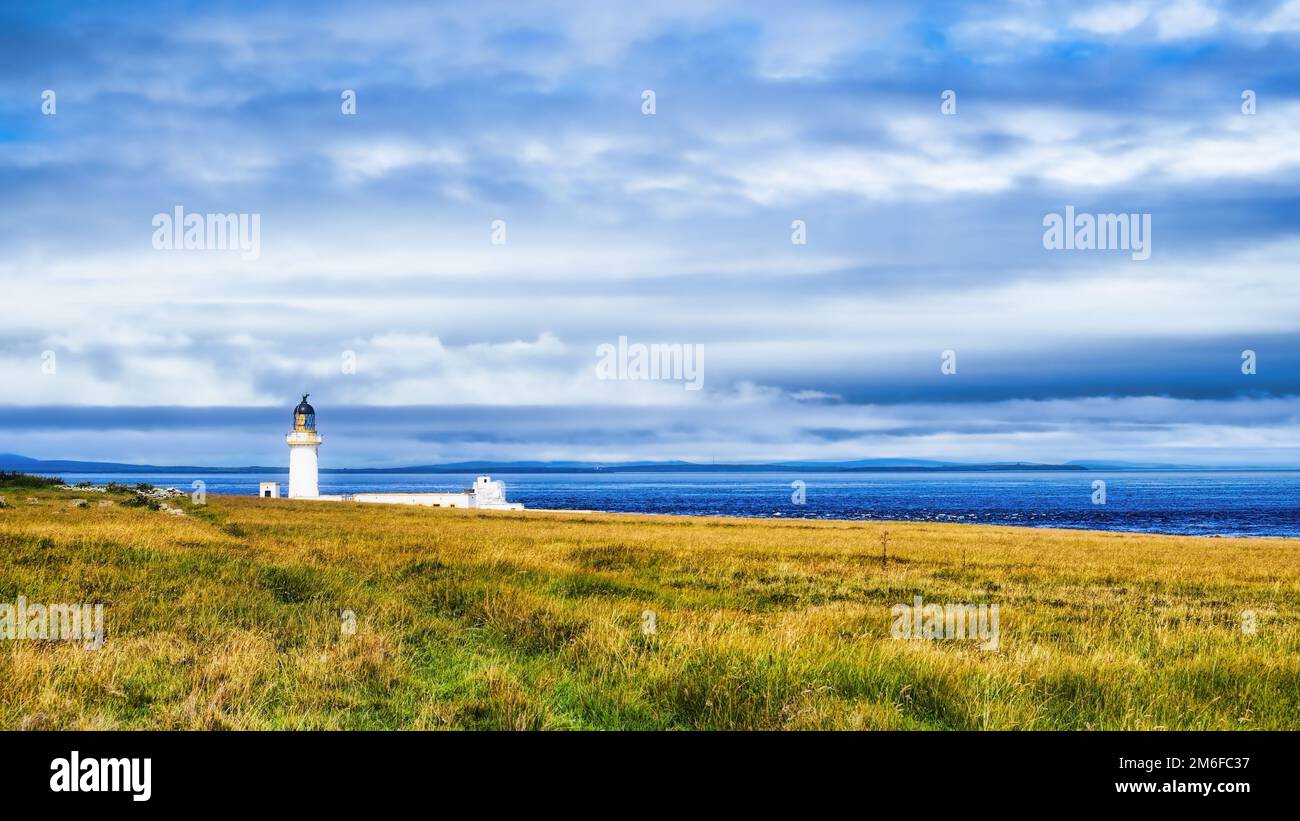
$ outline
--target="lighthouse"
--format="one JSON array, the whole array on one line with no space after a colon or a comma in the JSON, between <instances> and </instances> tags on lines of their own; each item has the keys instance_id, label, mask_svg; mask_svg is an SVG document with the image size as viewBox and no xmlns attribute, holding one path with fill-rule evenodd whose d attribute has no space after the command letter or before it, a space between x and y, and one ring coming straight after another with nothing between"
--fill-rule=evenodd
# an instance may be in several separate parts
<instances>
[{"instance_id":1,"label":"lighthouse","mask_svg":"<svg viewBox=\"0 0 1300 821\"><path fill-rule=\"evenodd\" d=\"M314 408L307 402L309 394L303 394L301 403L294 409L293 429L285 438L290 450L290 468L288 498L408 505L431 507L464 508L495 511L519 511L525 509L522 503L506 501L504 483L485 476L477 477L474 486L461 492L387 492L320 495L318 483L318 449L323 439L317 431ZM261 482L258 488L258 498L279 498L279 485L275 482Z\"/></svg>"},{"instance_id":2,"label":"lighthouse","mask_svg":"<svg viewBox=\"0 0 1300 821\"><path fill-rule=\"evenodd\" d=\"M293 429L286 437L290 452L289 498L319 498L318 477L318 449L322 439L316 429L314 408L307 402L308 394L304 394L301 403L295 408Z\"/></svg>"}]
</instances>

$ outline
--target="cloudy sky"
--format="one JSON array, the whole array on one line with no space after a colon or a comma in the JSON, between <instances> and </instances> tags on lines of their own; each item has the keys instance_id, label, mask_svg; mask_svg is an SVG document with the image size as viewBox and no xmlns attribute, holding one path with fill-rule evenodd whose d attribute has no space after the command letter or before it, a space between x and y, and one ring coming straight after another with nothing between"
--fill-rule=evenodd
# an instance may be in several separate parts
<instances>
[{"instance_id":1,"label":"cloudy sky","mask_svg":"<svg viewBox=\"0 0 1300 821\"><path fill-rule=\"evenodd\" d=\"M0 16L0 450L36 457L217 465L283 464L291 407L308 390L319 413L324 467L493 459L842 459L906 457L980 461L1117 460L1300 467L1300 2L824 3L686 2L476 3L142 3L8 4ZM704 383L597 379L597 347L618 341L703 346ZM1150 259L1122 250L1046 250L1044 216L1077 212L1151 215ZM256 215L261 224L257 259L225 249L155 249L154 217L184 212ZM1256 374L1243 374L1244 350L1255 351ZM941 372L944 351L955 352L956 373Z\"/></svg>"}]
</instances>

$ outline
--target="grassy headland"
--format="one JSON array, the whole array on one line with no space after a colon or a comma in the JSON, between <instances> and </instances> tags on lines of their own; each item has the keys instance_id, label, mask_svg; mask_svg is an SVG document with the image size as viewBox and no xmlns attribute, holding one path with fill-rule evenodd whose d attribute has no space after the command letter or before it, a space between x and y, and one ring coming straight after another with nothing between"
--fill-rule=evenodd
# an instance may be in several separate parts
<instances>
[{"instance_id":1,"label":"grassy headland","mask_svg":"<svg viewBox=\"0 0 1300 821\"><path fill-rule=\"evenodd\" d=\"M1191 538L944 524L758 520L547 513L498 513L211 496L205 506L170 501L184 516L133 503L129 488L103 493L0 485L0 602L104 603L108 638L102 650L49 640L0 640L0 728L417 728L802 729L807 728L1240 729L1300 727L1300 540ZM996 603L1000 608L1000 647L981 651L976 640L894 640L890 607L920 596L927 602ZM1257 613L1257 632L1242 632L1242 612ZM888 556L882 568L880 534L888 529ZM654 613L654 633L643 631L645 610Z\"/></svg>"}]
</instances>

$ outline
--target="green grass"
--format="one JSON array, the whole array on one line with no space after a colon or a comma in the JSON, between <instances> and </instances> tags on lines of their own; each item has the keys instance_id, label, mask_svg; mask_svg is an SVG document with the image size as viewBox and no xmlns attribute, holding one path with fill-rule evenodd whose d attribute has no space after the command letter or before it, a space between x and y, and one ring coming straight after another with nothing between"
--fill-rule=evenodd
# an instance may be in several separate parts
<instances>
[{"instance_id":1,"label":"green grass","mask_svg":"<svg viewBox=\"0 0 1300 821\"><path fill-rule=\"evenodd\" d=\"M0 641L0 728L945 729L1239 729L1300 728L1300 540L1191 538L920 523L811 522L547 513L500 513L210 496L205 507L177 501L186 517L130 505L130 490L101 493L7 484L0 494L0 602L104 603L109 638L100 651L56 641ZM916 595L930 602L997 603L1002 617L999 649L982 651L975 640L909 641L890 638L890 607ZM1244 610L1259 614L1256 634L1241 631ZM889 530L889 562L881 568L880 532ZM656 632L642 632L645 610L655 613Z\"/></svg>"}]
</instances>

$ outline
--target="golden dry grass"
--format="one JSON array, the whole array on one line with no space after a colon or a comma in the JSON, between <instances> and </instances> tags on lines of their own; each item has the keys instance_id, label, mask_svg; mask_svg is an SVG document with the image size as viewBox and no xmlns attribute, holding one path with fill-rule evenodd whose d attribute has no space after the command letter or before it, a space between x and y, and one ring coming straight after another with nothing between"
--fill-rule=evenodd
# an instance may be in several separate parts
<instances>
[{"instance_id":1,"label":"golden dry grass","mask_svg":"<svg viewBox=\"0 0 1300 821\"><path fill-rule=\"evenodd\" d=\"M0 602L104 602L109 640L100 651L52 641L0 641L0 728L333 728L1112 729L1300 728L1300 540L1192 538L964 525L720 519L551 513L494 513L214 496L183 518L117 504L70 507L73 491L0 490ZM975 641L901 641L890 638L890 607L916 595L929 602L999 603L1001 638L997 651L980 650ZM1240 629L1245 609L1259 613L1255 635ZM889 562L881 568L879 533L889 530ZM656 633L641 631L645 610L656 613ZM355 613L356 633L344 630L344 611Z\"/></svg>"}]
</instances>

